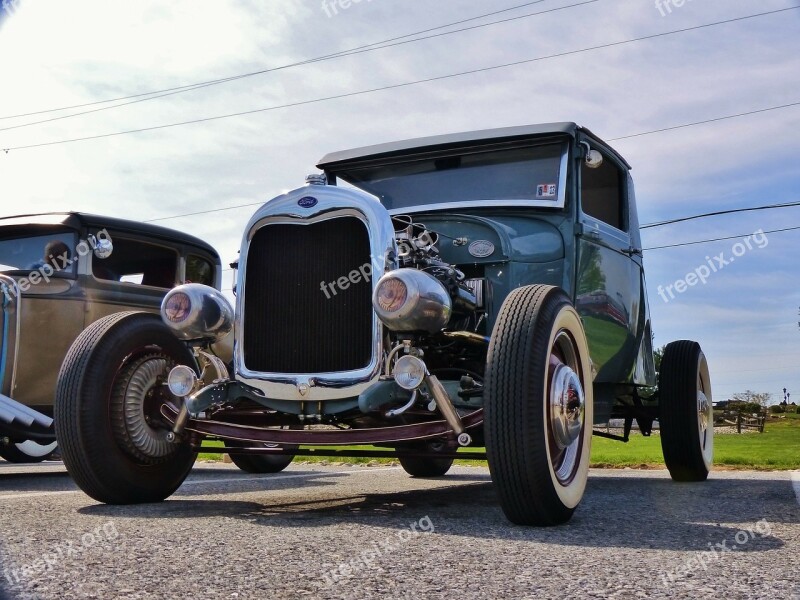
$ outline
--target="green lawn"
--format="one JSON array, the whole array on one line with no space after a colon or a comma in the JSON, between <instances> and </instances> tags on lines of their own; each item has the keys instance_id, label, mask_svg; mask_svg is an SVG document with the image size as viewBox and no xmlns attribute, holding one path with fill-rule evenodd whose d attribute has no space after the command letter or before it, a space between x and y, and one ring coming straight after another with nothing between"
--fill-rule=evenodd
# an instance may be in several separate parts
<instances>
[{"instance_id":1,"label":"green lawn","mask_svg":"<svg viewBox=\"0 0 800 600\"><path fill-rule=\"evenodd\" d=\"M772 419L768 420L763 434L754 433L744 434L716 435L714 441L714 465L755 469L800 469L800 415L792 414L783 419ZM595 437L593 441L591 460L593 464L615 466L664 465L659 436L647 438L638 435L631 437L630 441L626 444Z\"/></svg>"},{"instance_id":2,"label":"green lawn","mask_svg":"<svg viewBox=\"0 0 800 600\"><path fill-rule=\"evenodd\" d=\"M800 415L792 414L783 419L771 419L767 422L764 433L715 435L715 465L746 469L770 469L785 470L800 469ZM593 438L591 460L593 466L626 467L648 466L655 467L664 466L660 440L657 435L647 438L635 434L627 444L597 437ZM391 459L325 457L305 457L297 457L297 461L365 463L376 461L389 463ZM199 460L221 460L221 454L200 453ZM212 441L203 445L222 447L222 442ZM479 461L463 461L468 464L483 464Z\"/></svg>"}]
</instances>

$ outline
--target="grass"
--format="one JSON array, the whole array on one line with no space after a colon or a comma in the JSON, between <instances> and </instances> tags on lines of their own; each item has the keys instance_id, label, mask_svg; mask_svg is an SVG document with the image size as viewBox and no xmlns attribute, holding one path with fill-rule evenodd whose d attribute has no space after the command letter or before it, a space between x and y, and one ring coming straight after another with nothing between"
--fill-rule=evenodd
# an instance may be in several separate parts
<instances>
[{"instance_id":1,"label":"grass","mask_svg":"<svg viewBox=\"0 0 800 600\"><path fill-rule=\"evenodd\" d=\"M771 419L767 421L764 433L717 435L714 440L715 450L714 465L729 468L767 470L789 470L800 469L800 415L790 414L784 419ZM635 435L626 443L594 437L592 443L591 466L616 468L631 467L663 468L664 464L659 436L646 437ZM390 463L393 459L330 457L305 457L298 457L296 461L321 462L343 462L361 464L373 462ZM201 453L198 460L221 461L223 455L212 453ZM205 442L204 446L223 447L222 441ZM463 464L485 465L483 461L459 461ZM341 449L373 449L372 447L346 446Z\"/></svg>"},{"instance_id":2,"label":"grass","mask_svg":"<svg viewBox=\"0 0 800 600\"><path fill-rule=\"evenodd\" d=\"M800 468L800 415L792 414L783 419L769 419L766 424L764 433L717 435L714 440L714 462L716 466L747 469L764 469L791 470ZM626 444L595 437L593 441L591 459L592 465L617 467L646 465L651 466L664 466L659 436L653 436L648 438L636 435Z\"/></svg>"}]
</instances>

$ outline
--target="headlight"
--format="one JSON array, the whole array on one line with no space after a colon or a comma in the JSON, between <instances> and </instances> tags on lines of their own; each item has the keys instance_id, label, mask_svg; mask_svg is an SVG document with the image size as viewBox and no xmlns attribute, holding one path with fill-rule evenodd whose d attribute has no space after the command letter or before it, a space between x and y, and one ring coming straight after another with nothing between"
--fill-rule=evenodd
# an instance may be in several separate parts
<instances>
[{"instance_id":1,"label":"headlight","mask_svg":"<svg viewBox=\"0 0 800 600\"><path fill-rule=\"evenodd\" d=\"M424 379L427 373L426 366L422 360L414 356L406 355L397 360L394 368L393 375L397 384L401 387L407 390L414 390L420 386Z\"/></svg>"},{"instance_id":2,"label":"headlight","mask_svg":"<svg viewBox=\"0 0 800 600\"><path fill-rule=\"evenodd\" d=\"M452 301L444 285L431 275L415 269L404 268L387 273L379 280L373 295L373 307L379 317L388 328L394 331L426 331L432 333L439 331L448 324L452 308Z\"/></svg>"},{"instance_id":3,"label":"headlight","mask_svg":"<svg viewBox=\"0 0 800 600\"><path fill-rule=\"evenodd\" d=\"M402 280L395 278L390 278L380 284L376 294L376 302L380 308L388 313L395 312L401 308L406 301L408 292L406 285Z\"/></svg>"},{"instance_id":4,"label":"headlight","mask_svg":"<svg viewBox=\"0 0 800 600\"><path fill-rule=\"evenodd\" d=\"M233 325L234 311L227 299L216 289L200 284L185 284L170 290L162 301L161 310L162 321L180 338L187 340L207 339L216 340L220 339L230 332Z\"/></svg>"},{"instance_id":5,"label":"headlight","mask_svg":"<svg viewBox=\"0 0 800 600\"><path fill-rule=\"evenodd\" d=\"M167 384L170 391L174 396L181 398L185 397L191 394L198 380L196 373L190 367L183 365L176 365L169 373L167 379Z\"/></svg>"}]
</instances>

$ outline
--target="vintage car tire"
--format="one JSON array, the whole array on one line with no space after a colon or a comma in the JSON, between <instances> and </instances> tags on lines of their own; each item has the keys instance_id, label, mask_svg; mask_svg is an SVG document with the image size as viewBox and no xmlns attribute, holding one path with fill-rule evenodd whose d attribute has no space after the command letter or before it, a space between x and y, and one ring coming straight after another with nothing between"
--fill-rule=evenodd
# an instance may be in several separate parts
<instances>
[{"instance_id":1,"label":"vintage car tire","mask_svg":"<svg viewBox=\"0 0 800 600\"><path fill-rule=\"evenodd\" d=\"M61 366L56 391L55 414L56 434L65 466L80 488L96 500L110 504L129 504L161 501L172 494L182 483L194 464L196 454L186 442L167 447L163 438L167 431L152 429L144 418L145 404L154 391L162 394L165 386L153 385L172 363L196 366L190 350L168 330L157 315L139 312L121 312L103 318L90 325L74 342ZM141 403L141 418L136 418L136 399ZM160 403L150 401L152 408Z\"/></svg>"},{"instance_id":2,"label":"vintage car tire","mask_svg":"<svg viewBox=\"0 0 800 600\"><path fill-rule=\"evenodd\" d=\"M434 454L434 456L417 457L403 456L397 456L401 466L407 474L413 477L427 478L444 476L452 466L454 459L447 457L437 458L434 453L441 452L447 448L445 442L434 440L419 444L409 444L396 447L399 452L406 451L422 451Z\"/></svg>"},{"instance_id":3,"label":"vintage car tire","mask_svg":"<svg viewBox=\"0 0 800 600\"><path fill-rule=\"evenodd\" d=\"M706 481L713 462L713 415L712 398L708 364L699 344L693 341L682 340L667 344L662 360L659 378L659 403L660 409L659 424L662 449L666 465L673 480L685 482Z\"/></svg>"},{"instance_id":4,"label":"vintage car tire","mask_svg":"<svg viewBox=\"0 0 800 600\"><path fill-rule=\"evenodd\" d=\"M295 456L291 454L287 455L281 455L229 454L232 462L242 471L255 474L277 473L285 470L293 460ZM227 440L226 444L232 447L247 447L253 445L257 446L259 444L250 444L231 440ZM269 444L260 444L265 447L269 447Z\"/></svg>"},{"instance_id":5,"label":"vintage car tire","mask_svg":"<svg viewBox=\"0 0 800 600\"><path fill-rule=\"evenodd\" d=\"M413 477L427 478L444 476L449 470L454 462L454 458L428 458L406 457L398 457L401 466L407 474Z\"/></svg>"},{"instance_id":6,"label":"vintage car tire","mask_svg":"<svg viewBox=\"0 0 800 600\"><path fill-rule=\"evenodd\" d=\"M57 445L55 442L48 444L41 444L32 440L28 440L20 443L11 443L7 445L0 445L0 457L11 463L22 464L38 463L49 459L57 451Z\"/></svg>"},{"instance_id":7,"label":"vintage car tire","mask_svg":"<svg viewBox=\"0 0 800 600\"><path fill-rule=\"evenodd\" d=\"M515 524L547 526L567 522L582 498L588 478L593 413L592 376L587 342L580 318L562 289L543 285L520 287L510 293L503 304L494 328L488 352L485 386L485 418L484 429L489 467L505 516ZM560 418L551 406L560 398L572 399L570 418ZM556 394L558 388L567 389L567 394Z\"/></svg>"}]
</instances>

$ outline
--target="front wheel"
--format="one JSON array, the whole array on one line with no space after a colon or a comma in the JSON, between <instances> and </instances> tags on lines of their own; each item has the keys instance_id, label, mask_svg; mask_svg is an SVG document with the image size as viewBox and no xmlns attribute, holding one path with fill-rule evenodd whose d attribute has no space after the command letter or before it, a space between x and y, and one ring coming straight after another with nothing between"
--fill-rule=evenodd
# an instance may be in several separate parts
<instances>
[{"instance_id":1,"label":"front wheel","mask_svg":"<svg viewBox=\"0 0 800 600\"><path fill-rule=\"evenodd\" d=\"M25 440L27 441L16 443L12 442L6 445L0 445L0 457L11 463L23 464L38 463L50 459L56 451L57 446L57 442L53 442L48 444L41 444L32 440Z\"/></svg>"},{"instance_id":2,"label":"front wheel","mask_svg":"<svg viewBox=\"0 0 800 600\"><path fill-rule=\"evenodd\" d=\"M554 525L568 521L582 498L587 483L593 414L591 370L587 342L579 316L563 291L551 286L535 285L515 289L505 300L499 314L488 351L485 387L485 438L488 462L504 514L514 523L524 525Z\"/></svg>"},{"instance_id":3,"label":"front wheel","mask_svg":"<svg viewBox=\"0 0 800 600\"><path fill-rule=\"evenodd\" d=\"M74 342L62 365L57 384L55 410L55 429L65 467L80 488L96 500L113 505L161 501L173 493L185 479L193 465L196 454L187 443L175 443L169 439L170 425L160 416L160 408L169 393L164 383L170 368L177 364L196 365L189 349L169 331L156 314L127 312L107 316L90 325Z\"/></svg>"},{"instance_id":4,"label":"front wheel","mask_svg":"<svg viewBox=\"0 0 800 600\"><path fill-rule=\"evenodd\" d=\"M687 482L703 481L707 479L713 460L713 413L711 388L708 365L699 343L682 339L667 345L662 359L659 377L660 436L665 463L673 480Z\"/></svg>"}]
</instances>

